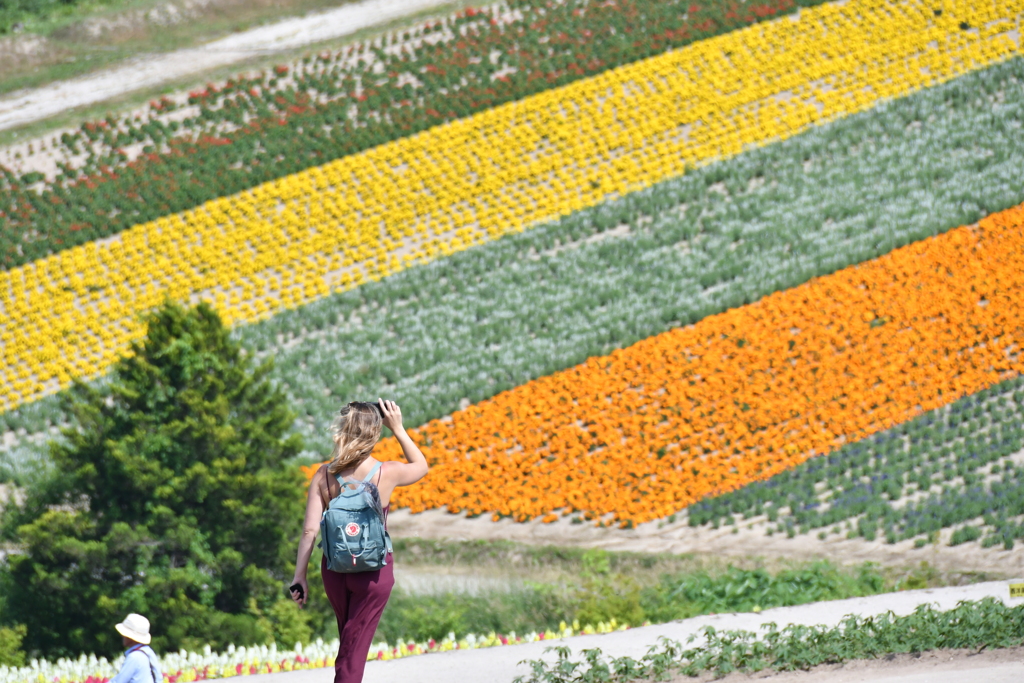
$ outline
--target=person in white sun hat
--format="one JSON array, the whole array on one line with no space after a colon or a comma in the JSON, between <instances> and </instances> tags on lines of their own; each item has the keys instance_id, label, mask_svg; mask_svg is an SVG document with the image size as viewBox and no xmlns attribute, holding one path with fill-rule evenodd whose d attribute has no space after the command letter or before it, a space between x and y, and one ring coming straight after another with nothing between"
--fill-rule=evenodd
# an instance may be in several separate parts
<instances>
[{"instance_id":1,"label":"person in white sun hat","mask_svg":"<svg viewBox=\"0 0 1024 683\"><path fill-rule=\"evenodd\" d=\"M115 625L115 629L122 637L123 644L126 649L124 661L118 673L108 683L163 683L159 660L149 644L151 642L150 623L148 619L138 614L131 613L122 622Z\"/></svg>"}]
</instances>

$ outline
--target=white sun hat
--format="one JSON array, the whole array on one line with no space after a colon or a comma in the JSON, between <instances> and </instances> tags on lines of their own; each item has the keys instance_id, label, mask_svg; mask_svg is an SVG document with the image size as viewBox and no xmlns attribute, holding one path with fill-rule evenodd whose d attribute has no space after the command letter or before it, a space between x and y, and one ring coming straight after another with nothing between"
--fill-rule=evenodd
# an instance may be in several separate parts
<instances>
[{"instance_id":1,"label":"white sun hat","mask_svg":"<svg viewBox=\"0 0 1024 683\"><path fill-rule=\"evenodd\" d=\"M149 644L151 640L150 627L150 623L148 619L141 615L134 613L130 613L122 622L115 625L115 628L119 634L142 644Z\"/></svg>"}]
</instances>

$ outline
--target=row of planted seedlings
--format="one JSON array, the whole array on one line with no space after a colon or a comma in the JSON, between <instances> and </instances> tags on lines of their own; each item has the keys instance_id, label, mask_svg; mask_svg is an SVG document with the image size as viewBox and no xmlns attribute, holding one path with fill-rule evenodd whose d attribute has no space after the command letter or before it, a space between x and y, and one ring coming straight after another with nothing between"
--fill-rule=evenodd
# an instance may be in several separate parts
<instances>
[{"instance_id":1,"label":"row of planted seedlings","mask_svg":"<svg viewBox=\"0 0 1024 683\"><path fill-rule=\"evenodd\" d=\"M983 547L1000 546L1009 551L1024 534L1024 426L1024 380L1018 376L857 443L849 444L763 482L689 506L688 519L691 526L738 524L763 515L768 523L767 533L804 534L817 532L822 540L833 534L872 541L883 537L889 544L912 539L919 548L937 540L942 529L953 529L948 539L950 546L979 540Z\"/></svg>"}]
</instances>

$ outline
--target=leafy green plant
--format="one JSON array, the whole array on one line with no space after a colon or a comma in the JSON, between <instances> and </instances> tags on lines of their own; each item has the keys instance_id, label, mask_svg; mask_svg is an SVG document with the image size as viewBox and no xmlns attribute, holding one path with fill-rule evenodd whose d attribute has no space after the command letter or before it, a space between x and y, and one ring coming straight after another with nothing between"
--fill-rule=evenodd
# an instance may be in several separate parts
<instances>
[{"instance_id":1,"label":"leafy green plant","mask_svg":"<svg viewBox=\"0 0 1024 683\"><path fill-rule=\"evenodd\" d=\"M717 631L712 627L706 627L693 648L664 638L639 660L628 657L609 659L597 649L583 650L575 660L569 647L551 648L557 655L555 662L530 661L531 674L516 678L517 683L591 683L597 681L620 681L663 680L672 675L696 676L709 672L720 677L735 671L754 672L770 669L785 671L807 669L823 664L835 664L856 659L869 659L888 654L959 648L1001 648L1017 646L1024 641L1024 606L1008 607L998 600L987 598L978 602L963 602L951 610L939 611L928 605L919 606L911 615L897 616L891 612L872 617L847 616L836 627L791 625L779 629L775 623L767 624L762 635L747 631Z\"/></svg>"},{"instance_id":2,"label":"leafy green plant","mask_svg":"<svg viewBox=\"0 0 1024 683\"><path fill-rule=\"evenodd\" d=\"M950 545L955 546L964 543L977 540L983 535L982 529L975 526L965 526L955 530L951 537Z\"/></svg>"},{"instance_id":3,"label":"leafy green plant","mask_svg":"<svg viewBox=\"0 0 1024 683\"><path fill-rule=\"evenodd\" d=\"M531 584L523 588L506 591L484 591L476 594L460 593L444 593L432 595L418 595L396 590L389 601L374 638L392 643L433 639L440 640L451 632L460 638L472 633L526 633L555 628L572 613L573 604L566 591L557 586Z\"/></svg>"},{"instance_id":4,"label":"leafy green plant","mask_svg":"<svg viewBox=\"0 0 1024 683\"><path fill-rule=\"evenodd\" d=\"M16 25L32 18L47 17L58 13L75 4L79 4L80 0L5 0L0 6L0 36L11 33ZM102 0L96 4L102 4Z\"/></svg>"},{"instance_id":5,"label":"leafy green plant","mask_svg":"<svg viewBox=\"0 0 1024 683\"><path fill-rule=\"evenodd\" d=\"M25 665L25 654L21 647L23 641L27 631L25 626L20 624L12 627L4 626L0 628L0 666L8 666L13 667Z\"/></svg>"},{"instance_id":6,"label":"leafy green plant","mask_svg":"<svg viewBox=\"0 0 1024 683\"><path fill-rule=\"evenodd\" d=\"M856 574L845 572L826 562L817 562L802 568L786 569L774 575L763 569L746 570L733 567L724 575L713 577L704 572L688 576L664 576L659 584L644 591L644 608L651 621L662 622L710 613L741 612L880 593L885 590L887 583L876 566L870 565L861 566Z\"/></svg>"},{"instance_id":7,"label":"leafy green plant","mask_svg":"<svg viewBox=\"0 0 1024 683\"><path fill-rule=\"evenodd\" d=\"M894 587L893 579L884 577L879 568L869 564L849 570L823 561L777 571L729 567L722 572L681 571L646 574L639 567L645 558L589 549L562 566L572 572L550 583L528 582L523 586L502 590L489 589L475 593L418 594L397 590L385 610L376 638L389 641L439 639L451 632L460 637L468 633L521 633L555 629L562 622L595 623L611 621L633 625L649 622L658 623L715 612L735 612L876 594ZM658 556L646 556L646 561L657 567ZM539 552L546 549L527 549L520 546L518 550Z\"/></svg>"}]
</instances>

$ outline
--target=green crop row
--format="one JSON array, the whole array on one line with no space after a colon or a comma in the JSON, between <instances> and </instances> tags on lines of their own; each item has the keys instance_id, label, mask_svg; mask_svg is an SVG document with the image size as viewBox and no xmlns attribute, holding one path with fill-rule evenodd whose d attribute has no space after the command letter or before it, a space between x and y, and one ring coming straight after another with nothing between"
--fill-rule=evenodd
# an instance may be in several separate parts
<instances>
[{"instance_id":1,"label":"green crop row","mask_svg":"<svg viewBox=\"0 0 1024 683\"><path fill-rule=\"evenodd\" d=\"M967 648L1004 648L1020 645L1024 639L1024 606L1008 607L998 600L988 598L977 602L964 602L945 612L924 604L910 615L899 617L890 612L873 617L848 616L836 627L791 625L781 629L770 623L762 635L747 631L717 631L711 627L704 628L700 645L692 648L666 638L639 660L628 657L609 659L598 649L583 650L581 659L573 659L569 648L563 646L552 648L557 654L556 661L533 660L530 675L516 678L516 683L582 683L666 680L673 675L696 676L710 672L717 678L736 671L744 672L805 670L823 664L837 664L857 659L872 659L895 653L915 653L933 650Z\"/></svg>"},{"instance_id":2,"label":"green crop row","mask_svg":"<svg viewBox=\"0 0 1024 683\"><path fill-rule=\"evenodd\" d=\"M620 0L616 2L511 0L499 5L465 12L400 34L368 41L335 53L310 56L289 67L284 66L191 93L186 110L169 99L153 102L148 113L90 123L53 141L46 153L56 157L61 173L51 180L38 171L22 173L0 167L0 267L8 268L75 245L114 234L130 226L193 207L209 199L230 194L466 116L712 36L818 4L825 0L767 0L755 6L736 0ZM142 152L129 157L131 147Z\"/></svg>"},{"instance_id":3,"label":"green crop row","mask_svg":"<svg viewBox=\"0 0 1024 683\"><path fill-rule=\"evenodd\" d=\"M831 455L813 459L768 480L691 506L687 512L692 526L734 524L736 520L765 515L770 523L769 533L781 532L790 535L831 528L832 533L873 540L881 535L890 543L917 537L919 548L942 529L959 526L950 539L951 546L978 540L986 547L997 545L1012 550L1016 539L1024 538L1024 463L1015 459L1024 448L1024 378L1017 377L857 443L846 445Z\"/></svg>"},{"instance_id":4,"label":"green crop row","mask_svg":"<svg viewBox=\"0 0 1024 683\"><path fill-rule=\"evenodd\" d=\"M400 402L411 426L448 414L459 407L677 326L759 298L1014 205L1024 198L1018 179L1023 166L1024 60L1017 59L729 160L521 234L514 235L236 330L238 336L256 355L275 357L274 376L285 386L300 417L296 425L312 452L326 452L323 430L342 401L388 396ZM35 446L13 432L37 433L62 419L55 399L47 399L0 415L0 429L10 432L7 463L29 457Z\"/></svg>"}]
</instances>

